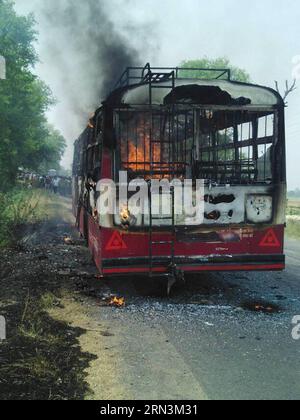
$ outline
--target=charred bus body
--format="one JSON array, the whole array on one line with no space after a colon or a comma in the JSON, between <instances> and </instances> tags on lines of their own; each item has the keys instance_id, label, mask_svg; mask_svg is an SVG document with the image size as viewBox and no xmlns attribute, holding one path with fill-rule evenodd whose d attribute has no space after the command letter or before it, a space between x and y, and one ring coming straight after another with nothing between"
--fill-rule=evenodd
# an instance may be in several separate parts
<instances>
[{"instance_id":1,"label":"charred bus body","mask_svg":"<svg viewBox=\"0 0 300 420\"><path fill-rule=\"evenodd\" d=\"M185 71L183 79L181 69L152 68L148 65L144 68L127 68L115 89L91 119L87 128L75 143L73 174L74 211L80 231L87 240L97 266L103 276L134 274L164 275L174 277L187 272L220 271L280 270L285 269L284 242L286 188L284 101L276 91L265 87L231 81L229 70L209 70L197 69L208 78L195 78L195 69ZM105 177L118 183L119 172L126 170L130 179L142 178L146 180L178 177L182 179L203 179L205 184L204 201L204 222L196 226L187 214L177 218L172 214L168 219L153 216L150 208L149 214L136 218L133 223L128 223L125 230L120 214L103 217L95 210L95 192L88 180L92 179L95 184Z\"/></svg>"}]
</instances>

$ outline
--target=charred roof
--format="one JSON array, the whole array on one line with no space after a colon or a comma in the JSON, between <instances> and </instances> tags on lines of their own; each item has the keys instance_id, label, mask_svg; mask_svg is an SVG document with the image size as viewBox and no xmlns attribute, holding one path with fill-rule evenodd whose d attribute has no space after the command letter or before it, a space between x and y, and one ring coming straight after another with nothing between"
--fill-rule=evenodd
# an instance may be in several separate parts
<instances>
[{"instance_id":1,"label":"charred roof","mask_svg":"<svg viewBox=\"0 0 300 420\"><path fill-rule=\"evenodd\" d=\"M105 104L111 107L132 107L140 105L155 105L160 106L174 103L179 104L185 104L238 106L269 107L284 106L284 103L280 95L273 89L267 87L251 84L232 81L230 77L230 70L224 69L209 69L151 68L149 64L142 68L137 67L126 69L117 85L115 90L111 93L105 102ZM203 77L197 77L197 73L205 76ZM186 77L190 71L191 77ZM181 77L183 70L185 77Z\"/></svg>"}]
</instances>

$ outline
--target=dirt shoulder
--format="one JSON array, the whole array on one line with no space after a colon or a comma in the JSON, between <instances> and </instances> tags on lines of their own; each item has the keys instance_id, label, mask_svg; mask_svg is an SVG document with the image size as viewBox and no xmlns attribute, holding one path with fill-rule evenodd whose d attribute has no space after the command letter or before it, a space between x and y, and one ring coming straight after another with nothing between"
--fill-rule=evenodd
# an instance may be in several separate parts
<instances>
[{"instance_id":1,"label":"dirt shoulder","mask_svg":"<svg viewBox=\"0 0 300 420\"><path fill-rule=\"evenodd\" d=\"M79 238L72 226L74 222L70 210L70 200L47 197L47 206L50 215L47 221L26 227L22 233L23 238L16 248L0 251L0 315L5 317L7 324L7 340L0 343L0 396L2 400L27 399L40 399L44 400L108 398L112 387L121 397L123 392L119 388L114 374L116 366L112 365L111 356L105 349L104 337L109 334L109 327L92 320L89 315L90 305L88 296L94 295L93 304L98 305L103 295L101 291L93 288L93 284L99 283L96 278L97 274L84 243Z\"/></svg>"},{"instance_id":2,"label":"dirt shoulder","mask_svg":"<svg viewBox=\"0 0 300 420\"><path fill-rule=\"evenodd\" d=\"M162 327L135 320L135 310L126 317L126 310L107 307L107 300L113 294L111 287L132 304L137 300L148 318L149 314L143 295L148 296L148 290L137 282L136 287L130 283L116 280L109 285L100 280L87 248L72 226L74 221L70 213L70 201L49 196L46 200L52 214L47 221L27 227L22 234L23 239L15 249L0 251L0 314L7 319L7 340L0 344L0 397L4 400L28 399L55 400L79 400L86 399L105 400L156 399L162 396L179 399L183 396L205 398L200 386L183 359L169 342Z\"/></svg>"}]
</instances>

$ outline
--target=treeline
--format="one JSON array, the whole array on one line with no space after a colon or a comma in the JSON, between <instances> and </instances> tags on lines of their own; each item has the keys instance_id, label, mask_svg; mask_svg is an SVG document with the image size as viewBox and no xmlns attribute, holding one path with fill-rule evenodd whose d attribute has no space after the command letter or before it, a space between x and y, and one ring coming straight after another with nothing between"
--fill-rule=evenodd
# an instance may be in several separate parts
<instances>
[{"instance_id":1,"label":"treeline","mask_svg":"<svg viewBox=\"0 0 300 420\"><path fill-rule=\"evenodd\" d=\"M66 147L65 140L62 135L47 123L46 113L50 106L55 103L50 89L34 74L34 67L38 61L38 57L34 45L37 38L34 17L30 15L26 17L17 15L12 1L8 0L0 0L0 55L6 59L6 80L0 80L0 191L11 187L16 181L19 166L34 171L45 171L49 169L59 169L59 164Z\"/></svg>"},{"instance_id":2,"label":"treeline","mask_svg":"<svg viewBox=\"0 0 300 420\"><path fill-rule=\"evenodd\" d=\"M288 193L289 198L300 198L300 190L298 187L296 190L290 191Z\"/></svg>"}]
</instances>

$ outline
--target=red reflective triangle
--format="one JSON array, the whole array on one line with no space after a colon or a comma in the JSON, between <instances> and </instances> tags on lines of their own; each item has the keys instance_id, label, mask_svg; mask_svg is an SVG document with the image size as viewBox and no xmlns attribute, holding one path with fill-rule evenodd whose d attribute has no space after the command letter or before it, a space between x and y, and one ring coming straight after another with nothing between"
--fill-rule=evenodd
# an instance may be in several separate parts
<instances>
[{"instance_id":1,"label":"red reflective triangle","mask_svg":"<svg viewBox=\"0 0 300 420\"><path fill-rule=\"evenodd\" d=\"M264 237L260 243L259 246L264 247L280 247L281 244L280 243L273 229L270 229Z\"/></svg>"},{"instance_id":2,"label":"red reflective triangle","mask_svg":"<svg viewBox=\"0 0 300 420\"><path fill-rule=\"evenodd\" d=\"M118 250L127 249L127 247L121 235L118 231L115 231L111 237L106 247L106 250L109 251L114 251Z\"/></svg>"}]
</instances>

